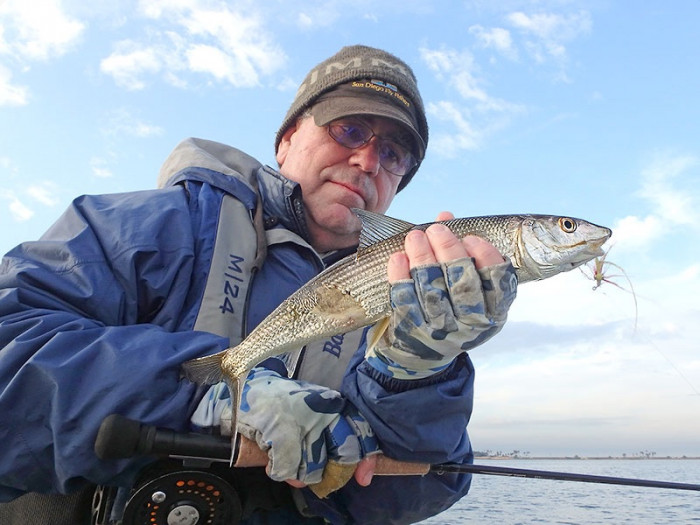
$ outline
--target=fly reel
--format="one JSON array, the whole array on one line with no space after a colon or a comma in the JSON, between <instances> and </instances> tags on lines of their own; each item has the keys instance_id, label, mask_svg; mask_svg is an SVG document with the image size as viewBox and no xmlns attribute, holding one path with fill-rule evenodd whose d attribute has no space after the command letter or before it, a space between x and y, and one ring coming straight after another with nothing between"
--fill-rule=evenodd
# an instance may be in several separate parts
<instances>
[{"instance_id":1,"label":"fly reel","mask_svg":"<svg viewBox=\"0 0 700 525\"><path fill-rule=\"evenodd\" d=\"M230 525L239 523L242 513L242 506L239 496L230 484L220 477L211 473L198 470L184 470L167 473L149 480L135 489L126 504L122 521L123 525Z\"/></svg>"}]
</instances>

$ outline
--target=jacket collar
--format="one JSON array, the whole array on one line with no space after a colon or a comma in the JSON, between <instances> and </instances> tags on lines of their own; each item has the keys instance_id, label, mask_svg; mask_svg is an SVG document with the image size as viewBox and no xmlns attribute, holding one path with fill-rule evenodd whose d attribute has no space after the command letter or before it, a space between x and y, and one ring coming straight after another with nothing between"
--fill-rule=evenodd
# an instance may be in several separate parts
<instances>
[{"instance_id":1,"label":"jacket collar","mask_svg":"<svg viewBox=\"0 0 700 525\"><path fill-rule=\"evenodd\" d=\"M298 183L285 177L275 170L268 166L264 166L259 172L258 176L260 192L263 200L265 228L270 229L279 225L301 236L307 243L311 244L311 236L307 225L301 187ZM355 252L356 246L347 249L337 250L321 255L325 264L330 265L345 256Z\"/></svg>"},{"instance_id":2,"label":"jacket collar","mask_svg":"<svg viewBox=\"0 0 700 525\"><path fill-rule=\"evenodd\" d=\"M310 244L311 238L306 221L303 201L301 191L301 185L287 178L268 166L264 166L258 173L259 189L263 200L265 227L269 229L279 225L297 234Z\"/></svg>"}]
</instances>

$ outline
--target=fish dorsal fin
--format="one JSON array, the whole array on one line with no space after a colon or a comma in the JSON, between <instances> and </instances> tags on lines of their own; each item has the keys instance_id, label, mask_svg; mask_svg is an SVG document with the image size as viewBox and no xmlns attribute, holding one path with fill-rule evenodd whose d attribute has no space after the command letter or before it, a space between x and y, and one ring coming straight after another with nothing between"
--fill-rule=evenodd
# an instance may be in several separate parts
<instances>
[{"instance_id":1,"label":"fish dorsal fin","mask_svg":"<svg viewBox=\"0 0 700 525\"><path fill-rule=\"evenodd\" d=\"M356 208L351 209L362 220L362 228L359 242L358 253L372 245L398 234L404 233L415 226L414 224L384 215Z\"/></svg>"}]
</instances>

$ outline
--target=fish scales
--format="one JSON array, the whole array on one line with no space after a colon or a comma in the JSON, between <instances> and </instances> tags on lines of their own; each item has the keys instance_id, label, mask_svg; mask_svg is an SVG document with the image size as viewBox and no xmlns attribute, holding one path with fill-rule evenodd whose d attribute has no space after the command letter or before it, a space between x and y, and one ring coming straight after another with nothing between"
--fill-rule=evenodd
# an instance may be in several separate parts
<instances>
[{"instance_id":1,"label":"fish scales","mask_svg":"<svg viewBox=\"0 0 700 525\"><path fill-rule=\"evenodd\" d=\"M390 285L387 279L387 264L392 253L404 250L405 237L412 228L427 229L431 224L416 225L361 210L352 210L361 218L363 225L357 255L347 257L320 273L285 300L238 345L211 356L189 361L183 365L184 375L194 382L210 384L225 380L234 401L231 424L234 443L231 451L237 450L237 413L241 403L245 380L250 369L268 357L298 351L306 344L364 327L390 315ZM611 235L611 230L578 219L539 215L513 215L476 217L443 221L459 238L472 233L490 241L504 256L509 257L521 282L546 278L561 272L570 270L603 254L601 246Z\"/></svg>"},{"instance_id":2,"label":"fish scales","mask_svg":"<svg viewBox=\"0 0 700 525\"><path fill-rule=\"evenodd\" d=\"M354 210L363 221L363 229L357 254L348 256L319 274L284 301L237 346L214 356L194 360L185 364L185 375L196 382L213 383L225 377L229 384L244 377L251 368L268 357L298 350L308 343L367 326L390 314L389 284L387 278L387 264L392 253L404 250L405 237L411 229L427 229L432 223L417 225L360 210ZM522 214L473 217L441 221L460 238L472 234L485 238L513 263L520 282L542 279L576 267L602 254L601 245L610 237L610 230L579 219L545 215Z\"/></svg>"}]
</instances>

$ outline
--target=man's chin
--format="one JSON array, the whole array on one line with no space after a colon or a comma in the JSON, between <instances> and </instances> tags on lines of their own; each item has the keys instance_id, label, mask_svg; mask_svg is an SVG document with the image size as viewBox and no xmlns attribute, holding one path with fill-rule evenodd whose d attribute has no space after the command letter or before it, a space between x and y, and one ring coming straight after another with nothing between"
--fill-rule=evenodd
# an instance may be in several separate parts
<instances>
[{"instance_id":1,"label":"man's chin","mask_svg":"<svg viewBox=\"0 0 700 525\"><path fill-rule=\"evenodd\" d=\"M331 249L339 249L357 245L362 224L358 216L347 206L336 203L327 206L322 213L309 222L309 226L316 240L327 247L324 251ZM329 244L333 247L328 248Z\"/></svg>"}]
</instances>

